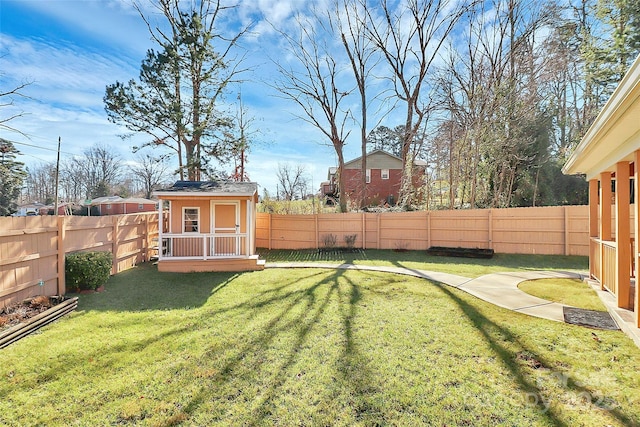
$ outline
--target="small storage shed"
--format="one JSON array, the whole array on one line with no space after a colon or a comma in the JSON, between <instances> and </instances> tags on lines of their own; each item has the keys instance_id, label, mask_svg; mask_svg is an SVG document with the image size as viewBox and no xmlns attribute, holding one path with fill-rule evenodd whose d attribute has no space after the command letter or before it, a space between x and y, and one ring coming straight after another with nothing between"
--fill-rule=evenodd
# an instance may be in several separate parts
<instances>
[{"instance_id":1,"label":"small storage shed","mask_svg":"<svg viewBox=\"0 0 640 427\"><path fill-rule=\"evenodd\" d=\"M257 184L250 182L218 181L177 181L172 187L156 190L154 194L159 200L159 217L161 226L159 232L158 270L166 272L239 271L263 270L265 264L256 254L255 238L256 224Z\"/></svg>"}]
</instances>

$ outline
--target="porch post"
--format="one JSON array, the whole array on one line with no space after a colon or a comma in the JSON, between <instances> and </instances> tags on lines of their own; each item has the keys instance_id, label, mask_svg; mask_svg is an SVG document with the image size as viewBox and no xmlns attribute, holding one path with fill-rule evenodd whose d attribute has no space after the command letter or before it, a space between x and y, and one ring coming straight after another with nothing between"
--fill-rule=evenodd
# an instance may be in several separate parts
<instances>
[{"instance_id":1,"label":"porch post","mask_svg":"<svg viewBox=\"0 0 640 427\"><path fill-rule=\"evenodd\" d=\"M600 226L600 239L607 241L611 241L612 237L611 228L611 199L612 195L611 188L611 172L602 172L600 180L600 219L601 217Z\"/></svg>"},{"instance_id":2,"label":"porch post","mask_svg":"<svg viewBox=\"0 0 640 427\"><path fill-rule=\"evenodd\" d=\"M251 243L252 217L253 213L252 212L252 197L246 201L246 207L247 211L246 216L246 231L245 229L246 239L245 243L246 247L246 257L253 255L251 247Z\"/></svg>"},{"instance_id":3,"label":"porch post","mask_svg":"<svg viewBox=\"0 0 640 427\"><path fill-rule=\"evenodd\" d=\"M598 196L598 179L590 179L589 182L589 236L597 238L599 236L598 221L598 207L599 203Z\"/></svg>"},{"instance_id":4,"label":"porch post","mask_svg":"<svg viewBox=\"0 0 640 427\"><path fill-rule=\"evenodd\" d=\"M630 193L629 170L629 163L625 161L616 163L616 195L615 199L616 213L616 274L617 306L623 308L630 308L630 272L631 268L630 257L630 246L631 242L630 237Z\"/></svg>"},{"instance_id":5,"label":"porch post","mask_svg":"<svg viewBox=\"0 0 640 427\"><path fill-rule=\"evenodd\" d=\"M599 205L598 196L598 179L591 179L589 182L589 238L597 238L599 234L598 223L598 203ZM589 272L591 278L595 278L595 260L589 258ZM591 247L591 240L589 243Z\"/></svg>"},{"instance_id":6,"label":"porch post","mask_svg":"<svg viewBox=\"0 0 640 427\"><path fill-rule=\"evenodd\" d=\"M601 242L604 241L611 241L612 237L611 232L611 172L602 172L600 175L600 203L599 207L600 211L600 227L599 234ZM604 278L606 277L605 272L605 266L607 265L605 261L605 251L602 243L600 243L600 260L601 276L600 280L601 284L601 289L604 290L605 288Z\"/></svg>"},{"instance_id":7,"label":"porch post","mask_svg":"<svg viewBox=\"0 0 640 427\"><path fill-rule=\"evenodd\" d=\"M634 237L635 242L633 250L633 255L635 263L635 293L634 300L635 322L636 327L640 327L640 295L638 283L640 275L639 255L640 253L640 174L640 150L636 150L634 154L634 226Z\"/></svg>"},{"instance_id":8,"label":"porch post","mask_svg":"<svg viewBox=\"0 0 640 427\"><path fill-rule=\"evenodd\" d=\"M158 200L158 239L157 244L158 248L157 250L158 260L161 260L163 257L163 206L163 201L160 197Z\"/></svg>"}]
</instances>

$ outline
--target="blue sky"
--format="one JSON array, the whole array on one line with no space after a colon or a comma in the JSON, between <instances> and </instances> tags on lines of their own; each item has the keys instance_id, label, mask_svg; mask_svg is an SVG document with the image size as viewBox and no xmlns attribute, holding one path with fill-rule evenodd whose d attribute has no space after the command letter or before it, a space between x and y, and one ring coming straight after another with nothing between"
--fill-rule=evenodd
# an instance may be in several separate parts
<instances>
[{"instance_id":1,"label":"blue sky","mask_svg":"<svg viewBox=\"0 0 640 427\"><path fill-rule=\"evenodd\" d=\"M146 49L153 47L146 27L128 0L0 0L0 89L12 88L24 81L33 81L23 92L31 99L16 98L14 107L5 107L0 113L4 118L12 112L22 111L27 114L9 123L29 136L2 131L1 137L14 141L21 152L20 160L29 165L55 161L58 136L62 141L62 157L81 155L85 149L97 143L109 146L127 163L134 160L130 147L144 140L144 135L125 142L118 136L126 130L108 122L102 100L106 85L136 77ZM304 165L315 189L326 179L327 169L336 163L333 148L326 145L319 131L295 117L296 107L291 101L280 98L266 82L275 78L275 67L269 59L281 57L278 38L267 21L283 27L289 24L295 8L304 6L303 0L240 0L237 17L238 23L250 19L257 20L252 37L245 39L244 46L248 52L248 63L255 68L242 88L243 101L253 122L255 144L248 158L247 170L251 179L274 195L276 187L276 170L279 162ZM359 157L359 143L353 140L345 148L345 159ZM236 99L236 94L230 94L228 99Z\"/></svg>"}]
</instances>

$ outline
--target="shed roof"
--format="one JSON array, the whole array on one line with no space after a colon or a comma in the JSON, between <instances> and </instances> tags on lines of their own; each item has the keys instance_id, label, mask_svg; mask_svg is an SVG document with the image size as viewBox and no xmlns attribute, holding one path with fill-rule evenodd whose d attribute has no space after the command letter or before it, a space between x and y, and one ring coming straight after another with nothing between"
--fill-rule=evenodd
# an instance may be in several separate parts
<instances>
[{"instance_id":1,"label":"shed roof","mask_svg":"<svg viewBox=\"0 0 640 427\"><path fill-rule=\"evenodd\" d=\"M251 182L221 181L177 181L170 187L156 190L153 194L156 196L176 196L180 195L199 196L252 196L257 193L257 183Z\"/></svg>"}]
</instances>

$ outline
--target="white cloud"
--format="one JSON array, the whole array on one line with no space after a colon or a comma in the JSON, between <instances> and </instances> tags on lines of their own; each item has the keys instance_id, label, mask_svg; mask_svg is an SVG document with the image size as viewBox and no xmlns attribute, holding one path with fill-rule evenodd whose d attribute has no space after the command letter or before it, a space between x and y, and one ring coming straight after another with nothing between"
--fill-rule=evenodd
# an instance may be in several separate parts
<instances>
[{"instance_id":1,"label":"white cloud","mask_svg":"<svg viewBox=\"0 0 640 427\"><path fill-rule=\"evenodd\" d=\"M137 12L133 7L130 0L87 1L67 0L57 0L55 1L27 1L21 3L21 7L25 7L42 14L49 16L51 20L56 21L66 26L71 31L83 34L85 38L92 38L94 42L99 42L105 46L110 46L120 51L130 54L134 52L143 53L151 43L147 29Z\"/></svg>"},{"instance_id":2,"label":"white cloud","mask_svg":"<svg viewBox=\"0 0 640 427\"><path fill-rule=\"evenodd\" d=\"M29 79L35 81L23 91L33 99L19 99L12 111L29 113L10 124L28 134L29 138L14 134L2 136L20 143L16 147L24 154L21 160L29 164L55 161L58 136L62 138L63 157L82 154L85 149L97 143L108 145L128 163L133 158L130 147L147 139L143 134L130 141L122 141L119 135L127 131L107 121L102 101L106 84L137 78L140 62L149 43L148 31L127 0L111 0L107 2L76 2L72 1L40 2L26 2L30 8L46 14L72 28L78 33L76 39L32 38L17 37L3 33L0 39L0 52L8 53L2 58L2 86ZM313 180L314 190L326 179L327 169L337 163L333 147L324 144L325 138L316 128L294 117L298 107L291 101L275 97L274 90L264 83L274 78L275 68L266 55L281 59L284 53L279 47L279 38L271 32L257 39L249 58L256 67L253 81L243 85L242 93L251 114L256 118L255 126L262 131L256 138L258 142L250 151L247 168L250 178L274 194L277 180L276 175L278 162L303 164ZM241 0L240 7L246 16L265 24L267 19L283 28L289 26L295 9L306 4L295 0ZM350 142L345 148L345 158L349 160L359 156L359 142Z\"/></svg>"}]
</instances>

